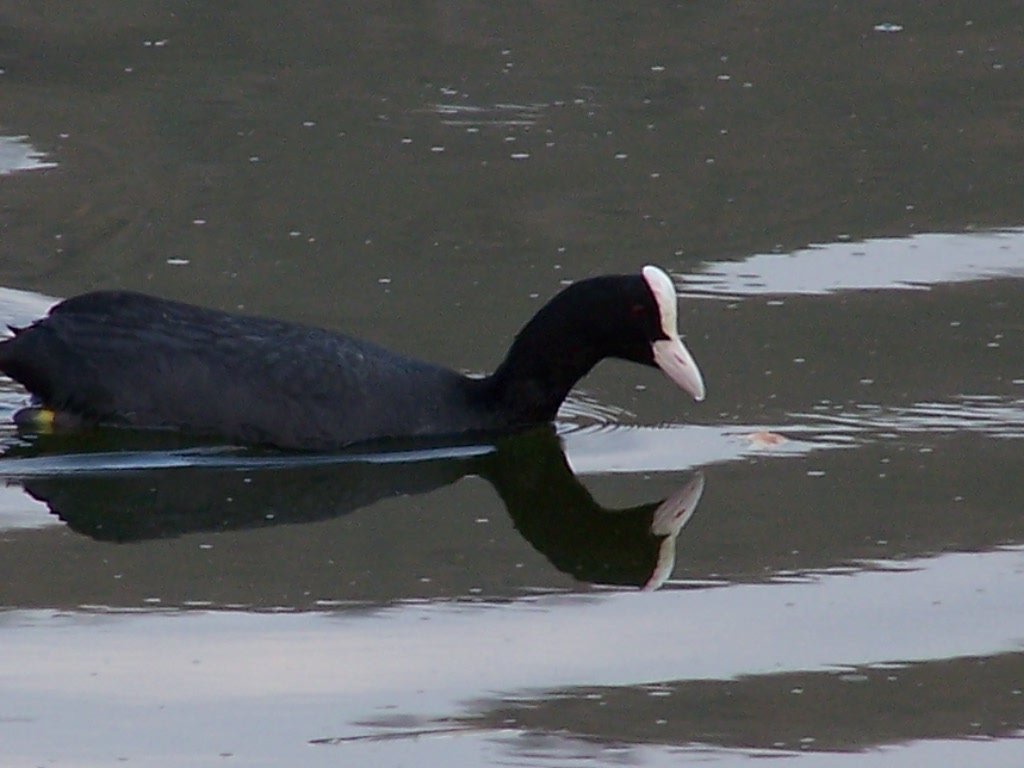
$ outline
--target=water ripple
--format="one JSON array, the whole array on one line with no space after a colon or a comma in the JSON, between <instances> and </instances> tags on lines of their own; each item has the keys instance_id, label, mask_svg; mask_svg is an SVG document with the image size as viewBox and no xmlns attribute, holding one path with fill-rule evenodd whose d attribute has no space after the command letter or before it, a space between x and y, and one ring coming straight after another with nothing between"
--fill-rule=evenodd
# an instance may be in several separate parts
<instances>
[{"instance_id":1,"label":"water ripple","mask_svg":"<svg viewBox=\"0 0 1024 768\"><path fill-rule=\"evenodd\" d=\"M999 439L1024 439L1024 400L985 395L970 395L951 402L923 402L904 407L889 407L878 405L858 405L851 411L840 411L833 413L793 413L792 417L823 432L832 432L850 437L893 437L916 433L937 433L972 432Z\"/></svg>"}]
</instances>

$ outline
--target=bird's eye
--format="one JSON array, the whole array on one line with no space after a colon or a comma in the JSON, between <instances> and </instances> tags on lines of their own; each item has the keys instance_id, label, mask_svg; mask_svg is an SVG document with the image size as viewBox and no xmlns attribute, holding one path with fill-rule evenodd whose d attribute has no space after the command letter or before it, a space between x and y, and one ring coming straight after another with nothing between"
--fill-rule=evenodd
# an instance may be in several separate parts
<instances>
[{"instance_id":1,"label":"bird's eye","mask_svg":"<svg viewBox=\"0 0 1024 768\"><path fill-rule=\"evenodd\" d=\"M646 312L646 308L642 304L638 303L631 306L631 314L635 317L639 317L643 316Z\"/></svg>"}]
</instances>

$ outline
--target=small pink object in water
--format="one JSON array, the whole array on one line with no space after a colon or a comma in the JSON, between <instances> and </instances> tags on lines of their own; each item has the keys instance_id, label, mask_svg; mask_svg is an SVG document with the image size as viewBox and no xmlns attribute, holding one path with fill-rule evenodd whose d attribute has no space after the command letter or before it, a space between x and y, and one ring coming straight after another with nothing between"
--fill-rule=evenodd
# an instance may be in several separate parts
<instances>
[{"instance_id":1,"label":"small pink object in water","mask_svg":"<svg viewBox=\"0 0 1024 768\"><path fill-rule=\"evenodd\" d=\"M765 448L774 447L787 443L788 439L782 435L774 432L764 431L759 431L744 436L750 443L752 447L759 448Z\"/></svg>"}]
</instances>

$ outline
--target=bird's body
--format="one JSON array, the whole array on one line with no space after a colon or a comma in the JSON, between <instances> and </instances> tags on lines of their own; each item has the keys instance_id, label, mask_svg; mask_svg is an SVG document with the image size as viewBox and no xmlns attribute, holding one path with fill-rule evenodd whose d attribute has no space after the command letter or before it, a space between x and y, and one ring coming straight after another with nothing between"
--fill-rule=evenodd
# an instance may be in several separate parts
<instances>
[{"instance_id":1,"label":"bird's body","mask_svg":"<svg viewBox=\"0 0 1024 768\"><path fill-rule=\"evenodd\" d=\"M97 292L72 298L55 306L47 316L0 343L0 370L24 385L44 410L82 422L215 435L239 442L318 450L384 438L488 432L551 420L571 386L604 356L615 356L655 365L651 344L663 338L664 299L658 297L646 275L592 278L567 288L546 305L520 332L505 361L491 377L475 378L391 352L374 344L318 328L270 319L231 314L129 292ZM689 387L698 400L704 395L699 373L686 352L694 378ZM675 296L672 292L671 334L675 334Z\"/></svg>"}]
</instances>

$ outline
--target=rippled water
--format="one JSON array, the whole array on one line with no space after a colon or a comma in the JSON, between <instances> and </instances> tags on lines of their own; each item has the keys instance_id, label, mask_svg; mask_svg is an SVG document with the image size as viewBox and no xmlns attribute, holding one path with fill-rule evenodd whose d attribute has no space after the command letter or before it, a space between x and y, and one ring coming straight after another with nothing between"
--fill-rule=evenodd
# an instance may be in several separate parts
<instances>
[{"instance_id":1,"label":"rippled water","mask_svg":"<svg viewBox=\"0 0 1024 768\"><path fill-rule=\"evenodd\" d=\"M119 431L57 436L20 435L9 422L25 393L0 379L0 763L7 765L533 765L822 765L1019 764L1024 756L1022 445L1024 434L1024 209L1019 191L1021 15L1013 2L931 11L900 2L890 8L735 6L506 8L452 4L209 7L99 3L88 14L4 12L6 116L0 148L0 323L19 327L44 313L59 296L116 286L341 329L464 371L491 371L519 326L559 287L582 276L661 263L680 289L680 327L709 384L706 402L694 405L655 372L609 361L598 367L565 404L554 428L498 439L299 455Z\"/></svg>"}]
</instances>

